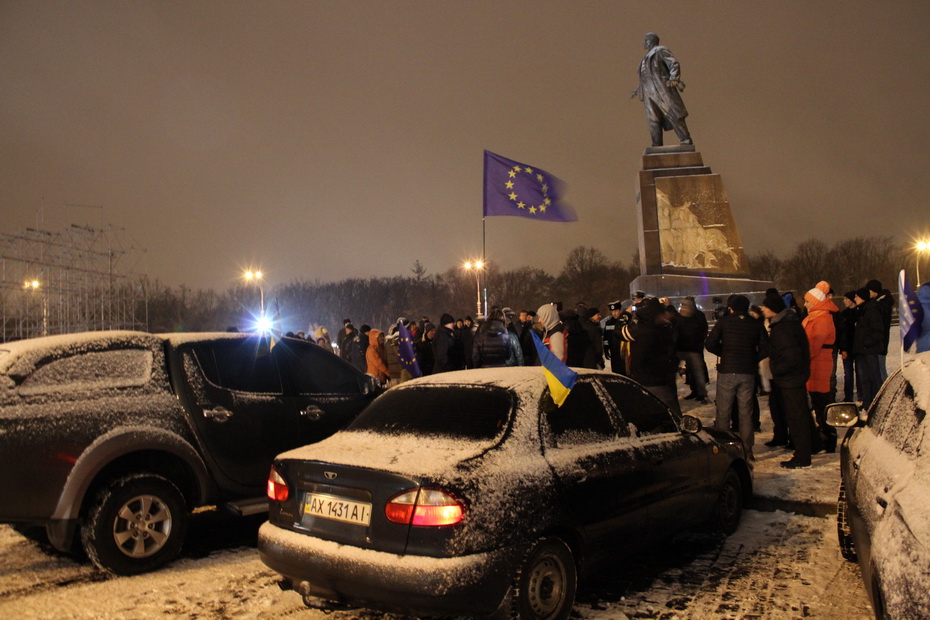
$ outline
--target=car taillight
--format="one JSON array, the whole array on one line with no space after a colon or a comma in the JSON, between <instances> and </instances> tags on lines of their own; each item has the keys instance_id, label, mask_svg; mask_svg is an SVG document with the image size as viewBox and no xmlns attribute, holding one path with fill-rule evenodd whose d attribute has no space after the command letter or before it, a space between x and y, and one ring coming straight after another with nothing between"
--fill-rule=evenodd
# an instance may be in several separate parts
<instances>
[{"instance_id":1,"label":"car taillight","mask_svg":"<svg viewBox=\"0 0 930 620\"><path fill-rule=\"evenodd\" d=\"M388 520L396 523L423 526L444 526L457 524L462 520L465 510L464 505L452 495L440 489L422 489L403 492L390 500L385 507L385 514Z\"/></svg>"},{"instance_id":2,"label":"car taillight","mask_svg":"<svg viewBox=\"0 0 930 620\"><path fill-rule=\"evenodd\" d=\"M287 501L289 494L287 484L283 477L273 468L270 471L267 483L267 489L266 494L269 499L276 501Z\"/></svg>"}]
</instances>

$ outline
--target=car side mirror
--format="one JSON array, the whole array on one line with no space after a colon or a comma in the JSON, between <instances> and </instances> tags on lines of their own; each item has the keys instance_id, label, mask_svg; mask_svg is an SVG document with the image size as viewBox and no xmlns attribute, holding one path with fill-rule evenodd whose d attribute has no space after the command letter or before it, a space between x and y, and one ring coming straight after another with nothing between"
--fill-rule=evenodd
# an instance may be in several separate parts
<instances>
[{"instance_id":1,"label":"car side mirror","mask_svg":"<svg viewBox=\"0 0 930 620\"><path fill-rule=\"evenodd\" d=\"M695 434L701 431L703 427L700 419L692 415L686 414L681 417L681 431L691 434Z\"/></svg>"},{"instance_id":2,"label":"car side mirror","mask_svg":"<svg viewBox=\"0 0 930 620\"><path fill-rule=\"evenodd\" d=\"M835 403L826 406L826 418L827 424L836 427L851 427L856 425L860 420L858 406L853 403Z\"/></svg>"}]
</instances>

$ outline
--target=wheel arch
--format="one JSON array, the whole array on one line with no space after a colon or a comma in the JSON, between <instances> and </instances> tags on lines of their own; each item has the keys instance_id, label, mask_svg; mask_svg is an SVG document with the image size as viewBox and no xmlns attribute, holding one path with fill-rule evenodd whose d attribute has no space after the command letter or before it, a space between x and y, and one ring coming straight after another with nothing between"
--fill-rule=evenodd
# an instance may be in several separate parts
<instances>
[{"instance_id":1,"label":"wheel arch","mask_svg":"<svg viewBox=\"0 0 930 620\"><path fill-rule=\"evenodd\" d=\"M145 471L162 475L171 480L178 488L191 507L202 504L210 494L209 475L204 461L188 441L176 434L166 430L148 426L136 426L115 429L98 438L86 448L78 458L66 482L52 517L56 520L72 520L80 517L87 501L103 483L115 477L135 471Z\"/></svg>"}]
</instances>

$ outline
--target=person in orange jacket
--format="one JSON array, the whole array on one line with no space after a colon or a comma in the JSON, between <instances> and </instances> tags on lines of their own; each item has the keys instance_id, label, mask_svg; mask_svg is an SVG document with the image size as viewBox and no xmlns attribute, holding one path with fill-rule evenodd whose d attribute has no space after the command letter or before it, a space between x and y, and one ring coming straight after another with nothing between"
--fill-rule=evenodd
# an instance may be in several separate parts
<instances>
[{"instance_id":1,"label":"person in orange jacket","mask_svg":"<svg viewBox=\"0 0 930 620\"><path fill-rule=\"evenodd\" d=\"M367 373L377 378L383 384L389 381L390 377L384 347L385 337L382 331L377 329L371 329L369 333L369 346L366 351Z\"/></svg>"},{"instance_id":2,"label":"person in orange jacket","mask_svg":"<svg viewBox=\"0 0 930 620\"><path fill-rule=\"evenodd\" d=\"M828 452L835 452L837 437L836 429L826 423L825 407L834 401L834 395L831 389L831 377L834 371L833 360L833 352L836 336L833 314L840 311L829 295L831 289L829 283L822 281L804 295L804 302L808 313L802 324L807 335L810 349L810 376L806 384L821 436L822 446Z\"/></svg>"}]
</instances>

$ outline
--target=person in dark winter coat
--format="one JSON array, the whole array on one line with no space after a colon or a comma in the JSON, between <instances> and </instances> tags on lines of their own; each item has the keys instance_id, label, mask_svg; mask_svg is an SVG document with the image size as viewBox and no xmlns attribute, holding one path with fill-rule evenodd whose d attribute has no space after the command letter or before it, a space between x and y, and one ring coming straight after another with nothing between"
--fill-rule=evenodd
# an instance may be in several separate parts
<instances>
[{"instance_id":1,"label":"person in dark winter coat","mask_svg":"<svg viewBox=\"0 0 930 620\"><path fill-rule=\"evenodd\" d=\"M883 335L884 351L880 354L878 362L880 382L879 385L887 379L887 370L886 359L890 338L890 332L893 310L895 303L891 291L883 288L879 280L871 279L866 285L871 297L876 303L881 315L883 326Z\"/></svg>"},{"instance_id":2,"label":"person in dark winter coat","mask_svg":"<svg viewBox=\"0 0 930 620\"><path fill-rule=\"evenodd\" d=\"M856 306L856 291L849 291L844 294L843 300L844 308L840 313L839 329L837 331L837 347L843 363L844 379L843 402L853 402L856 383L854 364L853 344L858 313Z\"/></svg>"},{"instance_id":3,"label":"person in dark winter coat","mask_svg":"<svg viewBox=\"0 0 930 620\"><path fill-rule=\"evenodd\" d=\"M686 375L692 392L684 398L697 400L700 404L708 404L707 391L708 377L703 355L704 344L708 333L708 324L705 314L698 310L693 297L686 297L681 303L675 322L677 333L677 355L686 365Z\"/></svg>"},{"instance_id":4,"label":"person in dark winter coat","mask_svg":"<svg viewBox=\"0 0 930 620\"><path fill-rule=\"evenodd\" d=\"M531 366L538 365L538 356L535 345L532 339L532 334L534 330L534 325L536 321L536 315L535 311L530 310L520 311L519 321L521 324L519 340L524 358L524 365Z\"/></svg>"},{"instance_id":5,"label":"person in dark winter coat","mask_svg":"<svg viewBox=\"0 0 930 620\"><path fill-rule=\"evenodd\" d=\"M677 394L676 375L679 361L676 355L675 331L668 314L666 306L656 298L648 297L638 304L636 312L636 321L621 328L621 338L630 342L630 377L644 386L662 401L678 416L681 412Z\"/></svg>"},{"instance_id":6,"label":"person in dark winter coat","mask_svg":"<svg viewBox=\"0 0 930 620\"><path fill-rule=\"evenodd\" d=\"M588 348L588 336L576 311L572 309L566 309L559 314L562 324L563 324L567 340L567 357L566 364L571 367L582 367L584 362L586 349Z\"/></svg>"},{"instance_id":7,"label":"person in dark winter coat","mask_svg":"<svg viewBox=\"0 0 930 620\"><path fill-rule=\"evenodd\" d=\"M777 398L783 409L794 450L794 454L790 460L781 462L781 466L790 469L811 466L813 420L809 406L806 385L810 372L809 344L798 313L787 307L784 300L778 295L767 295L762 305L762 310L770 325L769 348L770 367L773 377L773 393L778 392Z\"/></svg>"},{"instance_id":8,"label":"person in dark winter coat","mask_svg":"<svg viewBox=\"0 0 930 620\"><path fill-rule=\"evenodd\" d=\"M882 382L880 369L881 357L887 350L886 346L884 321L879 303L872 297L869 288L865 287L856 291L856 301L859 313L853 340L853 350L857 379L863 408L868 409L877 394Z\"/></svg>"},{"instance_id":9,"label":"person in dark winter coat","mask_svg":"<svg viewBox=\"0 0 930 620\"><path fill-rule=\"evenodd\" d=\"M434 363L433 373L438 373L464 369L463 357L460 349L461 345L456 340L454 330L455 318L445 312L440 319L440 325L437 329L436 337L432 340Z\"/></svg>"},{"instance_id":10,"label":"person in dark winter coat","mask_svg":"<svg viewBox=\"0 0 930 620\"><path fill-rule=\"evenodd\" d=\"M620 337L621 328L628 324L632 315L624 309L621 301L617 300L608 304L611 316L604 324L604 345L606 356L610 361L611 371L618 374L627 375L627 355L629 344Z\"/></svg>"},{"instance_id":11,"label":"person in dark winter coat","mask_svg":"<svg viewBox=\"0 0 930 620\"><path fill-rule=\"evenodd\" d=\"M475 368L472 356L474 348L474 340L477 329L470 315L466 316L464 321L456 321L454 331L463 353L463 360L464 368Z\"/></svg>"},{"instance_id":12,"label":"person in dark winter coat","mask_svg":"<svg viewBox=\"0 0 930 620\"><path fill-rule=\"evenodd\" d=\"M416 341L415 348L418 364L424 377L434 373L434 359L432 347L432 340L435 338L437 331L436 327L430 323L426 322L422 328L423 333L422 338Z\"/></svg>"},{"instance_id":13,"label":"person in dark winter coat","mask_svg":"<svg viewBox=\"0 0 930 620\"><path fill-rule=\"evenodd\" d=\"M716 405L716 428L729 431L734 402L738 405L739 434L751 456L754 443L753 403L756 385L755 379L759 361L768 356L768 339L763 323L749 315L750 302L746 296L734 294L728 302L728 313L716 323L705 343L707 350L721 359L718 365Z\"/></svg>"},{"instance_id":14,"label":"person in dark winter coat","mask_svg":"<svg viewBox=\"0 0 930 620\"><path fill-rule=\"evenodd\" d=\"M512 355L513 338L505 323L505 316L499 308L492 308L488 315L488 319L480 325L475 335L472 356L473 363L475 368L504 367L508 365L508 360Z\"/></svg>"},{"instance_id":15,"label":"person in dark winter coat","mask_svg":"<svg viewBox=\"0 0 930 620\"><path fill-rule=\"evenodd\" d=\"M597 369L604 369L604 361L603 331L600 325L600 321L602 317L598 308L587 308L582 324L587 336L585 344L585 351L582 366L586 368Z\"/></svg>"}]
</instances>

